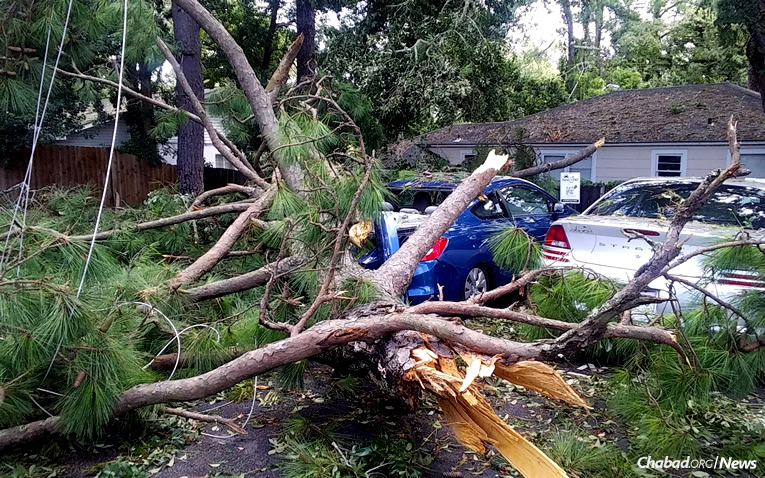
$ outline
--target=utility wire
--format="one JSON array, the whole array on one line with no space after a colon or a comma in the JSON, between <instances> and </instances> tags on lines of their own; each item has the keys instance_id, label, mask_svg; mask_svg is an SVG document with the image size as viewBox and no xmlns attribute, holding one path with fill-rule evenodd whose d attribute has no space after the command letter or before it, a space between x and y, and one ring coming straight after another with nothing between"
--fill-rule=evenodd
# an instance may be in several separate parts
<instances>
[{"instance_id":1,"label":"utility wire","mask_svg":"<svg viewBox=\"0 0 765 478\"><path fill-rule=\"evenodd\" d=\"M79 285L77 290L76 297L79 298L81 294L92 256L102 215L108 188L114 154L121 102L123 81L127 25L128 11L128 0L124 0L123 24L119 74L117 93L117 98L114 125L103 190L92 237ZM58 344L44 377L43 376L43 383L48 376L63 343L63 336ZM63 46L63 36L59 49L58 56L56 62L56 68L58 65L58 59L60 58ZM69 7L71 11L72 0L70 0ZM68 25L69 14L67 14L67 23ZM31 161L29 170L31 170Z\"/></svg>"},{"instance_id":2,"label":"utility wire","mask_svg":"<svg viewBox=\"0 0 765 478\"><path fill-rule=\"evenodd\" d=\"M105 176L104 185L95 225L88 253L80 282L76 295L79 299L83 287L94 248L105 202L110 179L115 147L116 137L118 129L121 104L125 56L125 52L128 10L128 0L124 0L123 30L122 39L117 94L115 117L109 157Z\"/></svg>"},{"instance_id":3,"label":"utility wire","mask_svg":"<svg viewBox=\"0 0 765 478\"><path fill-rule=\"evenodd\" d=\"M49 22L45 50L40 77L40 81L36 106L33 134L33 147L31 155L33 156L39 129L41 125L39 120L43 89L51 36L52 24ZM31 156L24 179L21 184L19 196L15 202L14 210L9 225L9 232L6 238L0 261L0 270L2 266L8 255L8 247L12 231L16 221L16 217L24 194L27 179L30 175L32 160ZM23 234L23 227L21 232Z\"/></svg>"}]
</instances>

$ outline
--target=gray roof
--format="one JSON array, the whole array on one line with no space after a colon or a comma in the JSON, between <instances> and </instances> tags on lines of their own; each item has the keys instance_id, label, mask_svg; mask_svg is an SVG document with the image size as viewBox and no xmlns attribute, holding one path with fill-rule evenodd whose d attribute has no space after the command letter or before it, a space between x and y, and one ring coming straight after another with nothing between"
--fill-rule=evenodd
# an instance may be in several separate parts
<instances>
[{"instance_id":1,"label":"gray roof","mask_svg":"<svg viewBox=\"0 0 765 478\"><path fill-rule=\"evenodd\" d=\"M420 138L425 143L431 145L468 145L522 143L538 144L553 143L592 143L603 136L610 143L685 142L718 142L726 140L726 125L732 114L738 122L738 139L744 141L765 141L765 115L759 93L728 83L711 84L618 91L590 98L511 121L491 123L458 124L431 132Z\"/></svg>"}]
</instances>

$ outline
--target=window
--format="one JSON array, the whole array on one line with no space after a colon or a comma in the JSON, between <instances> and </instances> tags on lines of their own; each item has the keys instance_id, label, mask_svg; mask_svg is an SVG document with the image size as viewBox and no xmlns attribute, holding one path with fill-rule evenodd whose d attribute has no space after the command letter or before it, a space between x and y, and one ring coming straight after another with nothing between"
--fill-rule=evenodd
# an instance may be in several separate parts
<instances>
[{"instance_id":1,"label":"window","mask_svg":"<svg viewBox=\"0 0 765 478\"><path fill-rule=\"evenodd\" d=\"M686 175L687 159L687 150L676 150L674 151L653 151L652 156L652 176L665 177L680 177Z\"/></svg>"},{"instance_id":2,"label":"window","mask_svg":"<svg viewBox=\"0 0 765 478\"><path fill-rule=\"evenodd\" d=\"M620 216L650 218L670 218L682 200L688 197L697 186L698 182L682 181L667 183L646 182L629 183L616 188L601 200L590 214L600 216ZM722 185L694 215L692 220L705 223L732 226L750 225L756 229L765 225L765 193L762 189L744 186Z\"/></svg>"},{"instance_id":3,"label":"window","mask_svg":"<svg viewBox=\"0 0 765 478\"><path fill-rule=\"evenodd\" d=\"M751 171L751 175L746 176L752 178L765 178L765 150L743 150L740 157L742 167Z\"/></svg>"},{"instance_id":4,"label":"window","mask_svg":"<svg viewBox=\"0 0 765 478\"><path fill-rule=\"evenodd\" d=\"M223 155L219 154L215 154L215 160L213 166L215 168L227 168L228 164L228 162Z\"/></svg>"},{"instance_id":5,"label":"window","mask_svg":"<svg viewBox=\"0 0 765 478\"><path fill-rule=\"evenodd\" d=\"M507 217L504 208L498 199L496 193L492 193L485 201L480 201L470 210L474 215L480 219L487 220L499 219Z\"/></svg>"},{"instance_id":6,"label":"window","mask_svg":"<svg viewBox=\"0 0 765 478\"><path fill-rule=\"evenodd\" d=\"M582 180L594 181L595 173L594 175L595 164L594 155L565 168L554 170L549 173L554 179L559 181L561 171L566 172L579 172ZM577 152L573 150L571 151L550 151L541 153L542 161L544 163L551 163L563 159L567 156Z\"/></svg>"},{"instance_id":7,"label":"window","mask_svg":"<svg viewBox=\"0 0 765 478\"><path fill-rule=\"evenodd\" d=\"M462 150L460 151L461 163L464 164L468 164L476 160L477 155L475 154L474 150Z\"/></svg>"},{"instance_id":8,"label":"window","mask_svg":"<svg viewBox=\"0 0 765 478\"><path fill-rule=\"evenodd\" d=\"M552 212L554 203L551 198L540 191L531 189L523 186L511 186L501 190L500 193L504 199L509 212L513 217L522 216L545 214Z\"/></svg>"}]
</instances>

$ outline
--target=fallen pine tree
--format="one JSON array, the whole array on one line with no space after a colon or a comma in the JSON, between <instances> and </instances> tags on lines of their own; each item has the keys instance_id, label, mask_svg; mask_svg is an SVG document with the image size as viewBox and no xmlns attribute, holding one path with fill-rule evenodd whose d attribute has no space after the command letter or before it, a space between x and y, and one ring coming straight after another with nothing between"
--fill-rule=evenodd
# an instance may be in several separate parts
<instances>
[{"instance_id":1,"label":"fallen pine tree","mask_svg":"<svg viewBox=\"0 0 765 478\"><path fill-rule=\"evenodd\" d=\"M163 205L149 221L135 216L121 224L118 216L94 238L100 241L83 297L76 299L68 285L79 282L90 221L76 204L53 205L62 216L51 224L9 225L2 269L3 358L0 383L0 450L51 434L69 434L86 438L98 435L112 419L148 406L204 398L264 372L315 357L374 375L381 385L401 392L415 405L421 390L435 394L458 439L479 452L491 443L526 476L562 476L566 473L496 417L474 384L477 378L494 375L576 406L588 406L546 363L565 360L605 340L626 339L668 346L689 369L695 366L692 347L682 339L682 326L634 325L623 314L637 306L658 300L640 295L647 285L690 257L680 256L681 230L722 183L736 174L740 166L734 123L729 126L731 167L710 174L678 208L671 221L665 241L655 247L653 258L625 285L573 323L515 308L491 309L486 302L526 288L541 278L561 273L557 269L519 270L514 282L463 302L431 302L409 307L400 301L421 258L498 173L513 166L509 156L490 153L483 165L466 178L396 253L374 272L361 269L351 251L348 230L357 222L377 218L385 195L373 152L367 151L361 131L322 79L298 85L278 97L280 78L269 91L262 87L241 51L217 20L195 0L176 0L225 52L236 74L251 117L263 137L262 176L241 162L244 156L233 145L228 152L235 167L246 168L254 186L209 192L191 205L174 199L171 215ZM495 337L465 327L460 317L493 317L560 332L556 337L527 342ZM604 142L600 141L554 164L511 172L519 178L566 166L590 156ZM170 365L187 376L176 380L145 371L153 362ZM181 84L183 74L160 38L156 44L172 64ZM761 244L757 239L740 239L725 246L735 248ZM151 358L169 344L178 345L175 354ZM212 127L199 108L191 119ZM741 346L756 350L761 346L758 338ZM468 365L463 372L455 363L458 356ZM222 203L204 207L205 200Z\"/></svg>"}]
</instances>

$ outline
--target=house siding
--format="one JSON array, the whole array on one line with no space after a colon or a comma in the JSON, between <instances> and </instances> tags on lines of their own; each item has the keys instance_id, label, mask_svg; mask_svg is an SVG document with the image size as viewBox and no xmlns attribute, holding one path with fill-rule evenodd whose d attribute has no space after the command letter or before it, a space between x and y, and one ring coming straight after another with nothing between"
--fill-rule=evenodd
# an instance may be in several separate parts
<instances>
[{"instance_id":1,"label":"house siding","mask_svg":"<svg viewBox=\"0 0 765 478\"><path fill-rule=\"evenodd\" d=\"M687 176L704 176L713 170L726 167L728 163L727 146L721 145L694 145L671 144L662 146L638 146L634 145L626 146L605 146L598 151L597 174L597 181L602 182L631 179L637 177L654 176L653 165L653 157L654 151L685 151L687 155L685 170Z\"/></svg>"},{"instance_id":2,"label":"house siding","mask_svg":"<svg viewBox=\"0 0 765 478\"><path fill-rule=\"evenodd\" d=\"M102 125L86 129L78 133L69 134L65 139L56 141L56 145L105 148L110 148L114 125L114 121L109 121ZM177 165L177 136L173 136L164 144L160 146L160 155L167 164ZM211 141L209 135L205 129L204 136L204 156L205 164L211 167L215 166L215 157L220 154ZM117 132L115 144L118 148L131 138L125 121L121 120ZM211 116L210 118L213 125L218 131L224 131L222 118ZM227 162L224 167L228 169L236 169Z\"/></svg>"},{"instance_id":3,"label":"house siding","mask_svg":"<svg viewBox=\"0 0 765 478\"><path fill-rule=\"evenodd\" d=\"M448 160L450 164L454 165L458 165L462 163L463 159L463 152L471 152L468 154L475 154L475 149L471 146L465 146L463 147L457 146L453 147L436 147L430 148L430 151Z\"/></svg>"},{"instance_id":4,"label":"house siding","mask_svg":"<svg viewBox=\"0 0 765 478\"><path fill-rule=\"evenodd\" d=\"M729 160L728 146L722 143L703 145L696 144L688 145L681 143L669 143L665 144L641 145L604 145L597 153L594 175L595 181L602 182L631 179L637 177L654 176L653 152L680 151L685 152L686 158L685 171L687 176L704 176L714 170L727 167ZM460 164L464 152L473 150L471 146L465 145L431 147L431 151L448 160L452 164ZM573 152L585 147L587 145L550 144L536 146L539 156L558 153L563 150ZM748 151L761 154L765 151L763 146L742 144L741 155L746 155ZM765 166L760 168L750 168L754 171L751 177L765 177Z\"/></svg>"},{"instance_id":5,"label":"house siding","mask_svg":"<svg viewBox=\"0 0 765 478\"><path fill-rule=\"evenodd\" d=\"M69 146L92 147L109 148L111 145L114 126L114 121L110 121L101 125L87 129L81 132L67 135L66 139L55 142L58 144ZM127 126L124 122L120 121L117 130L115 145L118 147L128 141L130 137Z\"/></svg>"}]
</instances>

